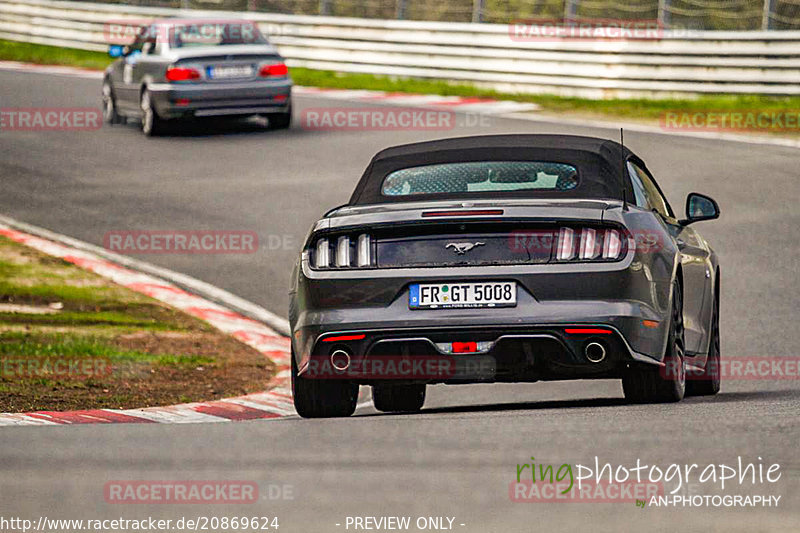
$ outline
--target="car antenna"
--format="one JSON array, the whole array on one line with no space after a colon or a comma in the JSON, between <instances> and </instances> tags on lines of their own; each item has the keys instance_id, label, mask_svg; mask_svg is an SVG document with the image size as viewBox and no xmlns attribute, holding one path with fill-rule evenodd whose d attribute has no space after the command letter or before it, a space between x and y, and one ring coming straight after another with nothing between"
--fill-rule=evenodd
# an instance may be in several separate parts
<instances>
[{"instance_id":1,"label":"car antenna","mask_svg":"<svg viewBox=\"0 0 800 533\"><path fill-rule=\"evenodd\" d=\"M621 147L620 160L620 169L622 182L623 204L623 210L626 211L628 210L627 199L627 191L625 175L625 156L624 135L623 128L620 128L620 143Z\"/></svg>"}]
</instances>

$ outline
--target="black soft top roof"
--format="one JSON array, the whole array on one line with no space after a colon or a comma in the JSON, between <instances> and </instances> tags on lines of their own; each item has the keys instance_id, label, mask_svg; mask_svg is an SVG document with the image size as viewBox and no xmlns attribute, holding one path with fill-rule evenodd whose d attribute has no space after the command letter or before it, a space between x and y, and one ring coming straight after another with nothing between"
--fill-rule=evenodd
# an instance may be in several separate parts
<instances>
[{"instance_id":1,"label":"black soft top roof","mask_svg":"<svg viewBox=\"0 0 800 533\"><path fill-rule=\"evenodd\" d=\"M383 180L389 174L400 169L434 164L479 161L541 161L571 164L577 168L580 181L576 188L564 191L530 190L495 192L467 192L424 195L426 199L495 198L509 197L516 198L534 197L539 198L598 198L623 200L623 188L621 174L622 146L617 142L593 137L562 135L515 134L511 135L494 135L453 138L402 145L385 149L375 155L357 185L348 204L355 205L422 200L422 195L413 198L408 196L385 196L381 194ZM625 147L623 156L644 167L643 162Z\"/></svg>"}]
</instances>

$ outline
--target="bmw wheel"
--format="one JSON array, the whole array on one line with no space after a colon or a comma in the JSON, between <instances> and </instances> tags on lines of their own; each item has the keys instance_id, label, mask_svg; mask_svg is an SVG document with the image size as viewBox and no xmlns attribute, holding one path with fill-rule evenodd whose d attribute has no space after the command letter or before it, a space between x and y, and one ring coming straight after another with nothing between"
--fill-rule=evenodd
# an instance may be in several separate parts
<instances>
[{"instance_id":1,"label":"bmw wheel","mask_svg":"<svg viewBox=\"0 0 800 533\"><path fill-rule=\"evenodd\" d=\"M164 120L160 118L153 106L151 96L148 90L144 89L141 96L142 122L142 130L145 135L149 137L157 136L163 133L164 125Z\"/></svg>"},{"instance_id":2,"label":"bmw wheel","mask_svg":"<svg viewBox=\"0 0 800 533\"><path fill-rule=\"evenodd\" d=\"M119 114L117 110L115 97L113 93L113 90L108 79L103 81L102 92L103 116L106 123L114 125L126 123L126 117Z\"/></svg>"},{"instance_id":3,"label":"bmw wheel","mask_svg":"<svg viewBox=\"0 0 800 533\"><path fill-rule=\"evenodd\" d=\"M266 115L269 122L268 127L272 129L287 129L291 126L292 114L291 105L287 111L288 112L280 113L271 113Z\"/></svg>"}]
</instances>

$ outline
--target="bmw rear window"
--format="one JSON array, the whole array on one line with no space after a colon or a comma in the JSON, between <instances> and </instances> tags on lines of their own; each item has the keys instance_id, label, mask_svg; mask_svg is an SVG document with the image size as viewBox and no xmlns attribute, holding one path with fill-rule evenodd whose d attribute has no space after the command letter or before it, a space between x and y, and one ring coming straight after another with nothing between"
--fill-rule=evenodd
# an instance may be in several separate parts
<instances>
[{"instance_id":1,"label":"bmw rear window","mask_svg":"<svg viewBox=\"0 0 800 533\"><path fill-rule=\"evenodd\" d=\"M406 196L468 193L477 192L550 191L567 191L577 188L579 181L577 169L572 165L553 162L527 161L481 161L437 164L413 167L394 171L385 177L382 186L382 195L387 196Z\"/></svg>"},{"instance_id":2,"label":"bmw rear window","mask_svg":"<svg viewBox=\"0 0 800 533\"><path fill-rule=\"evenodd\" d=\"M170 44L172 48L179 48L251 44L266 44L267 40L259 30L255 24L248 22L238 22L224 23L209 21L206 22L178 23L173 25L170 31Z\"/></svg>"}]
</instances>

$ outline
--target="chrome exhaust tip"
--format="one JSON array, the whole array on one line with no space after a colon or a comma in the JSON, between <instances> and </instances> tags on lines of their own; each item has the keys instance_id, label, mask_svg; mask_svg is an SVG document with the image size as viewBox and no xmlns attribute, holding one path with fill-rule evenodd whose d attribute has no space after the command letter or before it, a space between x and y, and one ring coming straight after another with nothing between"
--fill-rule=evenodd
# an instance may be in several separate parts
<instances>
[{"instance_id":1,"label":"chrome exhaust tip","mask_svg":"<svg viewBox=\"0 0 800 533\"><path fill-rule=\"evenodd\" d=\"M351 361L350 356L348 352L342 349L338 349L333 351L330 357L330 360L332 367L338 371L344 371L348 369L350 365Z\"/></svg>"},{"instance_id":2,"label":"chrome exhaust tip","mask_svg":"<svg viewBox=\"0 0 800 533\"><path fill-rule=\"evenodd\" d=\"M584 352L585 352L585 356L590 362L595 363L599 363L606 359L606 350L602 343L596 342L590 342L586 344Z\"/></svg>"}]
</instances>

